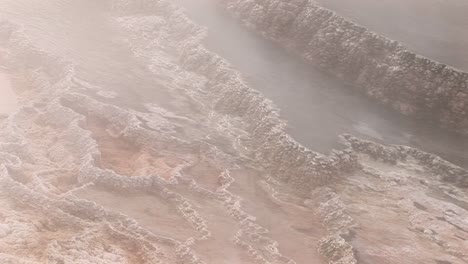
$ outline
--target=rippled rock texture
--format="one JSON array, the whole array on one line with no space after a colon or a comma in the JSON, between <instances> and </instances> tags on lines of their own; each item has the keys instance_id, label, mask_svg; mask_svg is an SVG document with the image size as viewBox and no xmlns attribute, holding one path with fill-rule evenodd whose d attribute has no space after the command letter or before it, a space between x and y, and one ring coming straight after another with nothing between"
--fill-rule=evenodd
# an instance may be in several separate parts
<instances>
[{"instance_id":1,"label":"rippled rock texture","mask_svg":"<svg viewBox=\"0 0 468 264\"><path fill-rule=\"evenodd\" d=\"M296 0L292 1L278 0L231 0L219 2L248 26L270 38L310 62L353 84L356 88L379 102L396 110L401 113L430 121L464 134L468 134L468 73L464 72L409 51L401 44L372 32L309 0Z\"/></svg>"},{"instance_id":2,"label":"rippled rock texture","mask_svg":"<svg viewBox=\"0 0 468 264\"><path fill-rule=\"evenodd\" d=\"M169 99L152 102L129 100L109 87L104 88L83 77L73 62L37 48L20 27L8 21L0 23L2 65L7 66L22 107L15 113L0 120L0 263L225 263L466 263L468 259L467 192L467 171L432 155L404 146L385 146L344 135L344 149L325 156L303 147L284 131L285 124L278 117L278 109L258 92L249 88L227 61L206 49L202 44L206 32L187 18L177 6L165 1L121 1L109 3L107 22L118 37L113 40L129 50L133 57L142 64L156 87L163 90Z\"/></svg>"}]
</instances>

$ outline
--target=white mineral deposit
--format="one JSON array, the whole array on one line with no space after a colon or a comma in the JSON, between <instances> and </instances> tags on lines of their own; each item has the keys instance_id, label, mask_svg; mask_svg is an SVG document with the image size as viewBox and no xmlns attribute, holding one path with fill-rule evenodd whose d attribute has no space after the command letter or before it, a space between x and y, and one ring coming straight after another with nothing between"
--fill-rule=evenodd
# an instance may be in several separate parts
<instances>
[{"instance_id":1,"label":"white mineral deposit","mask_svg":"<svg viewBox=\"0 0 468 264\"><path fill-rule=\"evenodd\" d=\"M415 0L376 1L242 0L6 0L0 1L0 264L376 264L468 264L468 85L466 36L459 36L468 30L467 5L457 0L419 2ZM419 31L408 39L408 32Z\"/></svg>"}]
</instances>

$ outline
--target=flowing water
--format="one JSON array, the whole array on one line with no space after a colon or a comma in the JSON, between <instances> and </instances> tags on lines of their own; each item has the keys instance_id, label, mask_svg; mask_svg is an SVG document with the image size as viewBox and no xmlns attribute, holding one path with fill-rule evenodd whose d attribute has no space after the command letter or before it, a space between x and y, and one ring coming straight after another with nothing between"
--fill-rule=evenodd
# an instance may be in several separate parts
<instances>
[{"instance_id":1,"label":"flowing water","mask_svg":"<svg viewBox=\"0 0 468 264\"><path fill-rule=\"evenodd\" d=\"M468 71L468 15L468 2L463 0L448 0L444 1L434 0L383 0L379 1L367 0L317 0L320 4L380 34L402 42L411 50L437 61Z\"/></svg>"},{"instance_id":2,"label":"flowing water","mask_svg":"<svg viewBox=\"0 0 468 264\"><path fill-rule=\"evenodd\" d=\"M349 133L381 142L412 145L437 154L462 165L468 165L468 140L389 112L354 92L353 88L303 62L243 27L208 0L177 0L195 22L207 28L206 49L198 43L204 33L168 1L25 0L2 0L0 6L0 42L6 51L0 50L0 65L7 67L9 75L0 75L1 97L13 101L7 91L15 90L21 105L0 122L0 263L23 263L137 264L146 263L240 263L327 263L325 256L317 251L341 243L346 256L356 254L365 262L403 263L408 245L421 247L409 258L424 263L436 259L442 263L463 263L450 253L460 243L452 236L462 232L433 221L412 223L421 213L409 206L413 200L424 209L433 206L437 216L458 209L426 199L424 192L427 186L444 187L449 197L466 200L458 187L442 184L431 168L453 182L464 184L463 170L434 157L414 150L408 160L397 164L369 161L368 154L350 150L326 157L312 151L326 152L339 147L338 134ZM313 151L304 150L284 132L272 105L241 83L237 69L251 86L270 98L281 110L281 117L288 122L287 132ZM417 232L433 226L451 243L433 243ZM348 233L348 241L335 233L336 225L347 231L354 220L362 224L357 233ZM446 219L461 225L468 213L458 211ZM400 150L375 144L368 151L383 149L393 154ZM213 51L234 65L234 69L208 51ZM383 246L381 237L391 237L390 244ZM156 4L159 9L154 10L144 4ZM354 144L370 145L355 138ZM389 252L399 252L396 257L388 257ZM461 256L467 250L456 248Z\"/></svg>"},{"instance_id":3,"label":"flowing water","mask_svg":"<svg viewBox=\"0 0 468 264\"><path fill-rule=\"evenodd\" d=\"M192 1L188 0L178 0L177 2L184 6L187 12L195 21L207 27L209 32L206 44L209 48L226 58L238 68L246 77L252 87L262 92L281 108L282 117L288 121L290 133L299 141L315 151L326 152L332 148L338 148L337 139L339 134L349 133L391 144L401 144L415 146L429 152L436 153L461 165L468 166L468 139L442 131L432 126L390 113L353 91L353 88L347 85L292 56L282 49L243 27L209 0Z\"/></svg>"},{"instance_id":4,"label":"flowing water","mask_svg":"<svg viewBox=\"0 0 468 264\"><path fill-rule=\"evenodd\" d=\"M186 0L175 1L185 7L187 14L198 23L208 28L207 47L228 60L241 71L253 88L262 92L279 106L282 112L282 116L288 123L291 134L300 142L313 150L325 153L334 148L339 148L338 135L345 133L350 133L386 143L412 145L440 155L461 165L468 165L468 140L425 124L390 113L353 91L352 87L320 71L285 52L279 47L253 33L249 32L216 6L211 0L190 1ZM169 99L166 93L153 85L153 80L145 72L144 67L131 56L128 51L114 42L112 29L104 27L102 6L94 1L50 1L46 4L21 0L23 1L2 1L2 17L22 24L32 40L40 47L66 57L76 63L83 76L104 88L116 90L137 101L157 101L163 104Z\"/></svg>"},{"instance_id":5,"label":"flowing water","mask_svg":"<svg viewBox=\"0 0 468 264\"><path fill-rule=\"evenodd\" d=\"M1 158L8 159L0 172L0 249L0 262L21 263L32 260L39 264L52 259L58 263L150 263L151 256L166 259L164 263L205 263L192 256L194 249L207 263L251 263L267 249L266 257L280 258L284 264L289 260L277 252L277 241L281 241L280 249L304 263L312 259L322 262L322 258L314 248L325 232L313 211L290 207L288 203L280 202L271 195L266 182L252 169L231 165L235 160L229 154L232 137L223 117L206 111L205 103L197 101L197 82L203 83L203 77L183 70L170 47L159 48L152 40L178 33L179 29L167 25L167 17L146 16L123 5L121 12L109 10L110 2L59 0L40 2L24 0L12 1L0 1L0 19L20 27L6 42L11 54L1 54L17 69L16 78L27 80L28 88L19 95L27 105L2 123ZM91 210L96 216L89 222L89 213L75 213L81 222L73 228L35 228L32 221L44 222L48 227L50 221L70 223L77 220L70 213L79 207ZM103 179L112 176L101 183L109 187L117 180L115 187L95 188L80 177ZM32 215L12 202L17 197L27 204L30 196ZM13 174L17 172L34 181L17 182ZM43 216L48 210L68 212L63 216ZM162 181L161 177L181 181L179 185ZM263 226L268 227L275 239L268 238ZM118 189L127 185L132 195ZM57 201L69 209L58 209ZM144 34L147 28L153 30L148 37ZM178 38L168 37L169 45ZM229 177L231 168L236 180ZM305 231L291 232L292 227ZM243 195L242 199L228 189ZM22 244L24 233L28 242ZM74 200L78 207L69 203ZM249 214L260 214L258 218Z\"/></svg>"}]
</instances>

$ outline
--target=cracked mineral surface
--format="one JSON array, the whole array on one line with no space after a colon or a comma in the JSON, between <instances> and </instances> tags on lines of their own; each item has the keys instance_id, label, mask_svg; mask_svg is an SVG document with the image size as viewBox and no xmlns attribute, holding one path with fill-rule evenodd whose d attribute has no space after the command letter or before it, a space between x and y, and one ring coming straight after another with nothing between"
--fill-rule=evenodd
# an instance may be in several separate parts
<instances>
[{"instance_id":1,"label":"cracked mineral surface","mask_svg":"<svg viewBox=\"0 0 468 264\"><path fill-rule=\"evenodd\" d=\"M151 0L76 1L70 0L31 1L27 0L3 0L0 6L0 261L6 264L88 264L213 263L217 264L256 263L272 264L317 263L343 264L360 263L468 263L468 176L464 140L443 149L444 137L429 137L425 140L410 140L411 136L377 130L375 125L384 124L390 129L394 123L352 119L336 127L352 123L350 131L322 129L318 122L310 135L329 134L341 143L322 144L320 152L295 140L304 136L288 125L290 113L304 111L301 101L282 114L274 102L266 98L262 89L253 89L263 84L234 59L233 64L223 57L235 43L216 46L210 38L210 29L195 23L185 1ZM308 1L231 1L227 1L230 9L245 22L257 14L269 15L261 8L268 7L294 12L299 4L310 4L306 10L337 19L336 27L353 25ZM361 105L360 96L334 89L332 94L317 90L316 97L336 95L346 106ZM440 83L458 84L466 74L448 68L443 79L429 73L424 83L436 78ZM263 42L232 18L230 30L244 30L252 48L270 47L270 41ZM276 23L284 25L291 16L273 19L273 30L263 34L278 34ZM387 44L387 40L362 30L373 42ZM333 123L338 112L322 111ZM454 117L445 112L449 121L467 118L459 113ZM408 83L418 83L418 70ZM257 31L262 31L256 21L250 21ZM409 144L391 144L395 138ZM254 51L248 64L259 58ZM464 109L462 96L455 104ZM3 105L16 104L3 113ZM322 151L333 144L338 150ZM367 59L371 61L384 60L383 56ZM445 99L454 103L451 93ZM453 134L441 130L446 138ZM336 135L343 132L357 132L352 134ZM317 105L311 113L321 111ZM343 81L337 77L333 84Z\"/></svg>"}]
</instances>

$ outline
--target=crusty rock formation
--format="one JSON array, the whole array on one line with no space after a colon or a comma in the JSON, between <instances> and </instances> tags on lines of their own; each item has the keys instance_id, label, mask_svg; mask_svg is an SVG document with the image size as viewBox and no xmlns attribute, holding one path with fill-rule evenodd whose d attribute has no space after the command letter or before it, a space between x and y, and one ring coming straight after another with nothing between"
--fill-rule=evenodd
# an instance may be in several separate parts
<instances>
[{"instance_id":1,"label":"crusty rock formation","mask_svg":"<svg viewBox=\"0 0 468 264\"><path fill-rule=\"evenodd\" d=\"M357 263L362 260L372 263L405 263L407 257L411 263L449 262L455 264L467 262L466 210L466 171L433 155L403 146L386 146L345 135L343 139L346 148L326 156L305 148L284 131L285 123L279 119L278 109L260 93L247 86L240 75L227 61L208 50L201 44L206 32L187 18L178 7L167 1L131 1L119 0L109 5L109 25L117 34L114 40L130 51L151 78L151 83L162 88L167 97L149 102L128 99L113 91L113 87L99 87L92 78L85 80L72 62L35 47L21 28L8 22L0 24L1 60L17 79L21 79L19 97L24 106L11 115L0 120L0 262L5 263L117 263L121 264L164 263L265 263L283 264L306 263Z\"/></svg>"},{"instance_id":2,"label":"crusty rock formation","mask_svg":"<svg viewBox=\"0 0 468 264\"><path fill-rule=\"evenodd\" d=\"M309 62L337 76L345 81L353 84L356 88L384 105L388 106L403 114L435 122L442 126L464 134L468 134L468 73L459 70L408 51L402 44L379 35L344 18L332 11L320 6L312 0L231 0L219 2L249 27L263 34Z\"/></svg>"}]
</instances>

